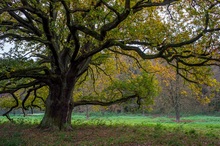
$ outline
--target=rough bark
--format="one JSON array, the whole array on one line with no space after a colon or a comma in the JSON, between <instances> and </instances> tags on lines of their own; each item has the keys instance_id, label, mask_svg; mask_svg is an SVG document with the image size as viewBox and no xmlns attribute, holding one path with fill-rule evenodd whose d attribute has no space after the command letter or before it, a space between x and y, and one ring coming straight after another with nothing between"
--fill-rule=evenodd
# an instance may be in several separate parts
<instances>
[{"instance_id":1,"label":"rough bark","mask_svg":"<svg viewBox=\"0 0 220 146\"><path fill-rule=\"evenodd\" d=\"M40 124L40 128L46 128L56 130L70 130L72 129L71 124L71 118L73 106L72 95L73 90L74 86L74 80L71 84L64 81L60 82L56 82L50 86L50 93L46 101L46 109L45 114Z\"/></svg>"}]
</instances>

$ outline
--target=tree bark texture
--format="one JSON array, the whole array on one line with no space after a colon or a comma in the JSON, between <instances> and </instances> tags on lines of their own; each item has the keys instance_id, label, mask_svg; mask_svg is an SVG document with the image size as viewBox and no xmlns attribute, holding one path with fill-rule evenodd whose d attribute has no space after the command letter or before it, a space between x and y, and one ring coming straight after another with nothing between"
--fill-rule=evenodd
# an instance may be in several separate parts
<instances>
[{"instance_id":1,"label":"tree bark texture","mask_svg":"<svg viewBox=\"0 0 220 146\"><path fill-rule=\"evenodd\" d=\"M43 128L49 128L63 130L69 130L72 128L71 125L71 118L73 107L73 103L72 94L75 83L73 80L72 83L63 81L61 82L56 82L50 86L50 92L46 101L46 109L45 114L40 124L40 127Z\"/></svg>"}]
</instances>

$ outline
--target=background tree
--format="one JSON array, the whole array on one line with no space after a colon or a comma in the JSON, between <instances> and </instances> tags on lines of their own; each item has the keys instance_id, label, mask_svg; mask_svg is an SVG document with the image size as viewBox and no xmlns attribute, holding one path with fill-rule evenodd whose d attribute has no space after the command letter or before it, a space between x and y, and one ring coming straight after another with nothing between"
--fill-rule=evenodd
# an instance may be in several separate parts
<instances>
[{"instance_id":1,"label":"background tree","mask_svg":"<svg viewBox=\"0 0 220 146\"><path fill-rule=\"evenodd\" d=\"M182 112L201 113L203 109L202 109L204 105L208 106L213 99L214 96L217 96L216 92L218 92L219 88L219 83L214 75L214 71L210 66L199 67L195 68L195 67L191 68L191 74L186 78L197 82L187 82L178 76L177 68L174 68L165 63L160 60L156 60L158 61L154 61L154 69L161 86L162 90L158 97L155 100L155 104L153 108L154 112L159 112L163 114L170 114L175 113L176 117L176 121L180 121L180 115Z\"/></svg>"},{"instance_id":2,"label":"background tree","mask_svg":"<svg viewBox=\"0 0 220 146\"><path fill-rule=\"evenodd\" d=\"M176 66L172 61L178 58L178 63L183 66L179 72L179 75L187 79L186 74L191 72L185 66L198 66L219 65L219 56L218 52L219 46L219 32L220 28L219 17L219 0L207 0L203 1L197 0L153 0L149 1L141 0L128 0L122 1L118 0L114 1L108 0L88 1L82 0L78 1L64 0L35 0L31 1L25 0L1 0L0 5L0 44L3 46L5 42L14 43L11 53L22 52L18 54L28 55L36 58L35 66L30 65L24 68L17 67L14 71L0 72L0 79L6 88L1 89L1 93L9 93L13 95L17 89L28 88L27 97L30 92L36 91L44 86L48 86L49 92L46 102L46 111L40 127L46 127L64 129L70 129L71 117L72 109L77 105L93 104L108 105L117 102L141 97L138 93L128 94L123 94L115 100L109 102L104 100L81 100L75 101L72 97L75 85L80 77L87 71L92 60L95 54L104 54L109 51L116 53L125 54L132 57L134 52L144 59L164 58L171 65ZM4 80L17 80L16 86L7 85ZM23 108L26 108L24 104L26 100L22 100ZM25 79L25 82L21 81Z\"/></svg>"}]
</instances>

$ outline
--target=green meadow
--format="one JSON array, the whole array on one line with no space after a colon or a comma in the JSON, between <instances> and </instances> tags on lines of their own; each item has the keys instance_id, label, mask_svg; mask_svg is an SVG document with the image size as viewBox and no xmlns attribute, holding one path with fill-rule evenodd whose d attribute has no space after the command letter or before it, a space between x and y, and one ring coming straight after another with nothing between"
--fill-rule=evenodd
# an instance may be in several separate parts
<instances>
[{"instance_id":1,"label":"green meadow","mask_svg":"<svg viewBox=\"0 0 220 146\"><path fill-rule=\"evenodd\" d=\"M181 122L176 123L174 117L161 116L157 115L150 115L146 116L140 115L127 115L121 114L119 115L107 113L103 115L96 113L90 115L89 119L86 119L85 114L73 114L72 121L74 129L73 131L54 131L38 129L37 126L40 122L43 116L44 115L32 115L24 117L22 115L10 116L14 119L14 123L9 123L5 117L0 117L0 146L15 145L177 145L214 145L212 146L220 145L220 116L206 116L202 115L198 116L186 116L181 118Z\"/></svg>"}]
</instances>

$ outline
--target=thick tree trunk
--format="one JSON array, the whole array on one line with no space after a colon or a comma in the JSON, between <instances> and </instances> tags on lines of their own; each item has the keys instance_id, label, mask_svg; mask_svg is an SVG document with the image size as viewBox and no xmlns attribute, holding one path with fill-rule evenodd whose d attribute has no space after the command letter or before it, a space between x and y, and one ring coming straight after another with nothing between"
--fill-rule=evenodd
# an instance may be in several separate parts
<instances>
[{"instance_id":1,"label":"thick tree trunk","mask_svg":"<svg viewBox=\"0 0 220 146\"><path fill-rule=\"evenodd\" d=\"M72 94L75 82L73 80L71 83L67 83L64 81L60 82L57 82L51 85L50 88L50 92L48 97L46 101L46 109L45 114L40 124L40 128L44 128L64 130L70 130L72 129L71 124L71 118L73 107Z\"/></svg>"},{"instance_id":2,"label":"thick tree trunk","mask_svg":"<svg viewBox=\"0 0 220 146\"><path fill-rule=\"evenodd\" d=\"M61 76L58 71L57 75L58 74L57 76L51 76L51 79L49 85L49 93L48 97L46 101L46 109L45 114L40 124L40 128L58 129L61 130L70 130L72 129L71 122L72 111L74 106L72 95L73 95L73 90L78 78L88 69L88 66L91 60L91 56L87 58L78 62L73 63L75 64L71 64L70 68L66 72L62 72Z\"/></svg>"}]
</instances>

